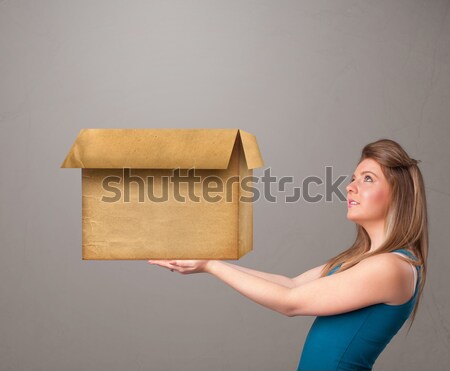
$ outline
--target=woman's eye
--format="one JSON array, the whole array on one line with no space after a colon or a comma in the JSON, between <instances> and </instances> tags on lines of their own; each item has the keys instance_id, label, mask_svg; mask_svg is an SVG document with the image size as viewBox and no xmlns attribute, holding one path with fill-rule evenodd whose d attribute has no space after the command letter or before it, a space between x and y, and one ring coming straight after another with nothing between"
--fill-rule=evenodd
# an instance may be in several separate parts
<instances>
[{"instance_id":1,"label":"woman's eye","mask_svg":"<svg viewBox=\"0 0 450 371\"><path fill-rule=\"evenodd\" d=\"M374 180L370 177L372 176L366 175L364 179L365 179L369 178L372 182ZM350 182L347 184L351 184L355 179L353 177Z\"/></svg>"}]
</instances>

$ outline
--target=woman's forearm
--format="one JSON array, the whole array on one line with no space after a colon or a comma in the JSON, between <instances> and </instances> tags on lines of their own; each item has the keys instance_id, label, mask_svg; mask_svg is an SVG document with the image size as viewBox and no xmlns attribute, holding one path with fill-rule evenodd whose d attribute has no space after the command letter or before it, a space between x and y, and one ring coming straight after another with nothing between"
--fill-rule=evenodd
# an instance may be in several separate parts
<instances>
[{"instance_id":1,"label":"woman's forearm","mask_svg":"<svg viewBox=\"0 0 450 371\"><path fill-rule=\"evenodd\" d=\"M294 287L294 283L292 279L288 277L276 274L273 274L259 271L248 268L233 264L228 262L223 261L221 262L233 268L252 275L258 277L263 278L267 280L278 284L288 288L292 288Z\"/></svg>"},{"instance_id":2,"label":"woman's forearm","mask_svg":"<svg viewBox=\"0 0 450 371\"><path fill-rule=\"evenodd\" d=\"M261 305L285 315L289 315L289 296L291 289L289 288L234 268L227 264L219 260L210 260L207 265L205 271L213 275L224 282L243 295L253 301Z\"/></svg>"}]
</instances>

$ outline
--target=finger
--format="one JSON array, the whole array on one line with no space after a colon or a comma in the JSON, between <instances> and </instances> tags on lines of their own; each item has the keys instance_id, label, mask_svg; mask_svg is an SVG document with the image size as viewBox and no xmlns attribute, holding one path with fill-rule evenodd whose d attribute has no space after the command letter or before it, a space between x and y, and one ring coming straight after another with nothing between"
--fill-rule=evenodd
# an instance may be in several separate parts
<instances>
[{"instance_id":1,"label":"finger","mask_svg":"<svg viewBox=\"0 0 450 371\"><path fill-rule=\"evenodd\" d=\"M156 265L160 265L162 261L163 260L149 260L148 263Z\"/></svg>"},{"instance_id":2,"label":"finger","mask_svg":"<svg viewBox=\"0 0 450 371\"><path fill-rule=\"evenodd\" d=\"M172 264L173 265L175 265L179 267L185 268L189 268L193 267L193 262L196 262L192 260L172 260L168 262Z\"/></svg>"},{"instance_id":3,"label":"finger","mask_svg":"<svg viewBox=\"0 0 450 371\"><path fill-rule=\"evenodd\" d=\"M152 261L155 262L151 264L154 264L159 265L163 267L165 267L171 269L175 268L175 266L174 266L167 261L165 260L162 260L158 261Z\"/></svg>"},{"instance_id":4,"label":"finger","mask_svg":"<svg viewBox=\"0 0 450 371\"><path fill-rule=\"evenodd\" d=\"M182 268L189 267L188 263L187 265L186 262L187 261L179 260L172 260L168 262L174 266L176 266Z\"/></svg>"},{"instance_id":5,"label":"finger","mask_svg":"<svg viewBox=\"0 0 450 371\"><path fill-rule=\"evenodd\" d=\"M186 267L190 266L185 262L187 261L179 260L169 260L171 261L167 261L171 264L175 266L182 267Z\"/></svg>"},{"instance_id":6,"label":"finger","mask_svg":"<svg viewBox=\"0 0 450 371\"><path fill-rule=\"evenodd\" d=\"M161 265L162 264L167 264L168 262L168 260L149 260L148 263L153 264Z\"/></svg>"}]
</instances>

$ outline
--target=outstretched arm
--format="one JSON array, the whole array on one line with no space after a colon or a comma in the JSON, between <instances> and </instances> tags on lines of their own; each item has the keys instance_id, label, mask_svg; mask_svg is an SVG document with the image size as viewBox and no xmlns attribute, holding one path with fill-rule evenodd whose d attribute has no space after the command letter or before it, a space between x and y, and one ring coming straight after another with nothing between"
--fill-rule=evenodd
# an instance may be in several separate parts
<instances>
[{"instance_id":1,"label":"outstretched arm","mask_svg":"<svg viewBox=\"0 0 450 371\"><path fill-rule=\"evenodd\" d=\"M410 292L410 269L406 270L400 265L401 260L393 254L386 253L366 258L354 266L342 272L316 279L315 278L319 273L320 267L314 268L311 273L297 277L299 285L293 288L289 288L239 270L232 267L219 260L200 260L148 261L152 264L157 264L183 274L199 273L203 272L212 274L252 301L289 317L296 316L323 316L339 314L376 304L396 302L405 296L405 292ZM404 274L405 270L409 274Z\"/></svg>"},{"instance_id":2,"label":"outstretched arm","mask_svg":"<svg viewBox=\"0 0 450 371\"><path fill-rule=\"evenodd\" d=\"M244 267L226 262L224 263L234 268L253 275L281 285L288 288L294 288L303 285L312 281L316 279L320 278L322 271L326 264L323 264L314 268L308 270L295 277L291 278L281 275L263 272Z\"/></svg>"},{"instance_id":3,"label":"outstretched arm","mask_svg":"<svg viewBox=\"0 0 450 371\"><path fill-rule=\"evenodd\" d=\"M292 288L295 287L295 282L291 278L281 275L269 273L264 272L248 268L227 262L223 261L221 262L233 268L252 275L258 277L263 278L268 281L281 285L288 288Z\"/></svg>"},{"instance_id":4,"label":"outstretched arm","mask_svg":"<svg viewBox=\"0 0 450 371\"><path fill-rule=\"evenodd\" d=\"M288 315L288 299L291 288L287 287L281 285L253 275L234 268L227 264L219 260L211 260L205 267L205 272L209 273L221 280L246 297L255 302L268 308L276 311L284 315Z\"/></svg>"},{"instance_id":5,"label":"outstretched arm","mask_svg":"<svg viewBox=\"0 0 450 371\"><path fill-rule=\"evenodd\" d=\"M405 275L399 260L391 254L385 253L365 259L358 264L342 272L310 281L294 288L286 288L260 278L237 271L230 267L226 266L219 261L213 261L206 265L206 271L220 279L250 299L260 304L290 317L295 316L326 316L344 313L380 303L389 303L405 296L405 292L409 293L410 275Z\"/></svg>"}]
</instances>

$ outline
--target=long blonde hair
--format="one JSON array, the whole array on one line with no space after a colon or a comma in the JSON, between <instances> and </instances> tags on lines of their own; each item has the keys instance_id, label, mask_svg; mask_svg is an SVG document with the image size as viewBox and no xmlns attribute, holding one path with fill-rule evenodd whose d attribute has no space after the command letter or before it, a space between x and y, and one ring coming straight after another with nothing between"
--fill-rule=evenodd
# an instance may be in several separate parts
<instances>
[{"instance_id":1,"label":"long blonde hair","mask_svg":"<svg viewBox=\"0 0 450 371\"><path fill-rule=\"evenodd\" d=\"M391 201L386 219L385 241L378 249L370 253L370 237L364 228L356 223L357 235L352 246L327 262L321 273L321 277L325 276L334 268L340 264L343 265L337 270L342 271L350 268L366 258L376 255L389 252L401 248L408 249L417 257L418 261L410 260L414 265L420 267L420 275L419 290L408 330L408 334L414 320L426 281L428 249L428 226L427 207L424 183L420 169L417 164L421 161L411 158L397 142L389 139L381 139L366 145L363 149L359 163L368 158L375 160L380 166L386 178L391 190Z\"/></svg>"}]
</instances>

